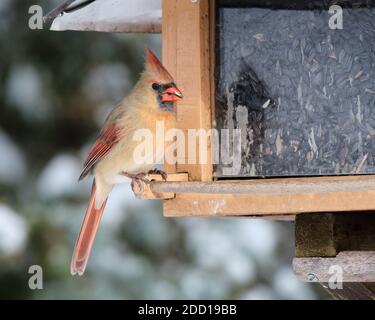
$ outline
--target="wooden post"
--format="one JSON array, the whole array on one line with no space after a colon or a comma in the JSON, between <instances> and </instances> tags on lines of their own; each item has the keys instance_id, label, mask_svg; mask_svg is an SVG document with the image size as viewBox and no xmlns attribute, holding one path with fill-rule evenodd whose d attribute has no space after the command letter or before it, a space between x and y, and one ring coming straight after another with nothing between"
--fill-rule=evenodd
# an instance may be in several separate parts
<instances>
[{"instance_id":1,"label":"wooden post","mask_svg":"<svg viewBox=\"0 0 375 320\"><path fill-rule=\"evenodd\" d=\"M177 106L177 127L185 132L185 143L187 151L187 134L189 129L202 129L207 130L211 129L211 105L212 89L211 82L213 78L210 59L210 21L209 0L192 1L188 0L163 0L162 7L163 16L162 29L163 51L163 63L174 77L176 82L183 92L184 98ZM168 172L188 172L191 179L197 181L212 181L211 142L208 138L207 151L208 158L206 164L190 164L187 152L184 158L179 160L176 169L165 163ZM199 161L199 139L196 139L197 143L196 151L197 159L189 159Z\"/></svg>"}]
</instances>

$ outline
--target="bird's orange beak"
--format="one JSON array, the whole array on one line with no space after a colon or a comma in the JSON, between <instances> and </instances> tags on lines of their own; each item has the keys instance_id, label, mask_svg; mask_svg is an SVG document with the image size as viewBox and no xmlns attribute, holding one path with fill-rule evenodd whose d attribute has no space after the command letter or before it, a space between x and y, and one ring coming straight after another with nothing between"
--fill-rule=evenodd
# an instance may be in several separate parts
<instances>
[{"instance_id":1,"label":"bird's orange beak","mask_svg":"<svg viewBox=\"0 0 375 320\"><path fill-rule=\"evenodd\" d=\"M161 101L164 102L174 102L179 100L183 98L183 96L180 90L174 85L173 85L169 87L161 94Z\"/></svg>"}]
</instances>

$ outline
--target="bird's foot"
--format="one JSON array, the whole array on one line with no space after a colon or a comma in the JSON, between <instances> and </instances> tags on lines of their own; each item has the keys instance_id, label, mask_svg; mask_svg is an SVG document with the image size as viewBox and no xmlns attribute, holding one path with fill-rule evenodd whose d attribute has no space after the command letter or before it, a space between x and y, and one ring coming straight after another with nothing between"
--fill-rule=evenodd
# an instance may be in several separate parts
<instances>
[{"instance_id":1,"label":"bird's foot","mask_svg":"<svg viewBox=\"0 0 375 320\"><path fill-rule=\"evenodd\" d=\"M148 173L149 174L157 174L161 175L164 181L166 181L168 176L168 175L165 171L161 170L155 168L155 169L150 170Z\"/></svg>"},{"instance_id":2,"label":"bird's foot","mask_svg":"<svg viewBox=\"0 0 375 320\"><path fill-rule=\"evenodd\" d=\"M148 176L144 173L141 173L133 174L125 172L122 172L121 174L131 179L132 180L131 185L131 186L134 191L134 183L136 183L141 193L145 190L144 189L142 182L148 184L151 182L147 177Z\"/></svg>"}]
</instances>

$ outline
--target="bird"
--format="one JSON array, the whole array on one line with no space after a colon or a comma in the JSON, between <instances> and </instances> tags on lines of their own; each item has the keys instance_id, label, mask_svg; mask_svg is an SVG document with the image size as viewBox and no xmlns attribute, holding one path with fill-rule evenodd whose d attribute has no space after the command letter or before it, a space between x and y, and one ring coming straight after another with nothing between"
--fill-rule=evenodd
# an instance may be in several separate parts
<instances>
[{"instance_id":1,"label":"bird","mask_svg":"<svg viewBox=\"0 0 375 320\"><path fill-rule=\"evenodd\" d=\"M147 182L146 174L152 171L154 163L139 163L133 159L133 153L139 142L133 140L133 135L139 129L147 129L155 135L157 121L169 121L169 125L173 127L176 121L175 102L180 100L184 97L170 74L151 50L147 48L144 70L141 74L139 79L131 91L109 114L97 139L88 153L79 181L83 179L91 172L94 176L89 203L86 212L74 249L71 264L71 274L83 275L85 271L96 233L110 193L113 188L124 176L138 182L143 181ZM164 156L156 146L153 150L155 163L160 163L160 159L156 159Z\"/></svg>"}]
</instances>

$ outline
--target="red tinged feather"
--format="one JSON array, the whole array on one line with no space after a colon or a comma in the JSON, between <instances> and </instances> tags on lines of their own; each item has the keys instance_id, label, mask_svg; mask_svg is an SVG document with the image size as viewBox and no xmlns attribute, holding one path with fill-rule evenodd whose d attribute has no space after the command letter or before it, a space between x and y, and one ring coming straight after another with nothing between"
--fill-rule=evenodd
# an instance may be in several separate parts
<instances>
[{"instance_id":1,"label":"red tinged feather","mask_svg":"<svg viewBox=\"0 0 375 320\"><path fill-rule=\"evenodd\" d=\"M113 125L109 125L103 129L100 135L92 147L86 160L84 164L84 168L79 178L81 180L90 172L95 164L106 155L111 148L119 141L119 130Z\"/></svg>"},{"instance_id":2,"label":"red tinged feather","mask_svg":"<svg viewBox=\"0 0 375 320\"><path fill-rule=\"evenodd\" d=\"M94 181L92 188L91 196L84 220L74 250L71 263L71 274L74 275L78 273L78 275L82 275L84 273L88 260L90 253L94 240L107 200L105 200L101 207L98 209L95 208L95 198L96 190L95 183Z\"/></svg>"},{"instance_id":3,"label":"red tinged feather","mask_svg":"<svg viewBox=\"0 0 375 320\"><path fill-rule=\"evenodd\" d=\"M165 79L173 80L172 76L170 74L165 68L160 61L153 52L149 49L147 49L147 61L148 63L159 75Z\"/></svg>"}]
</instances>

